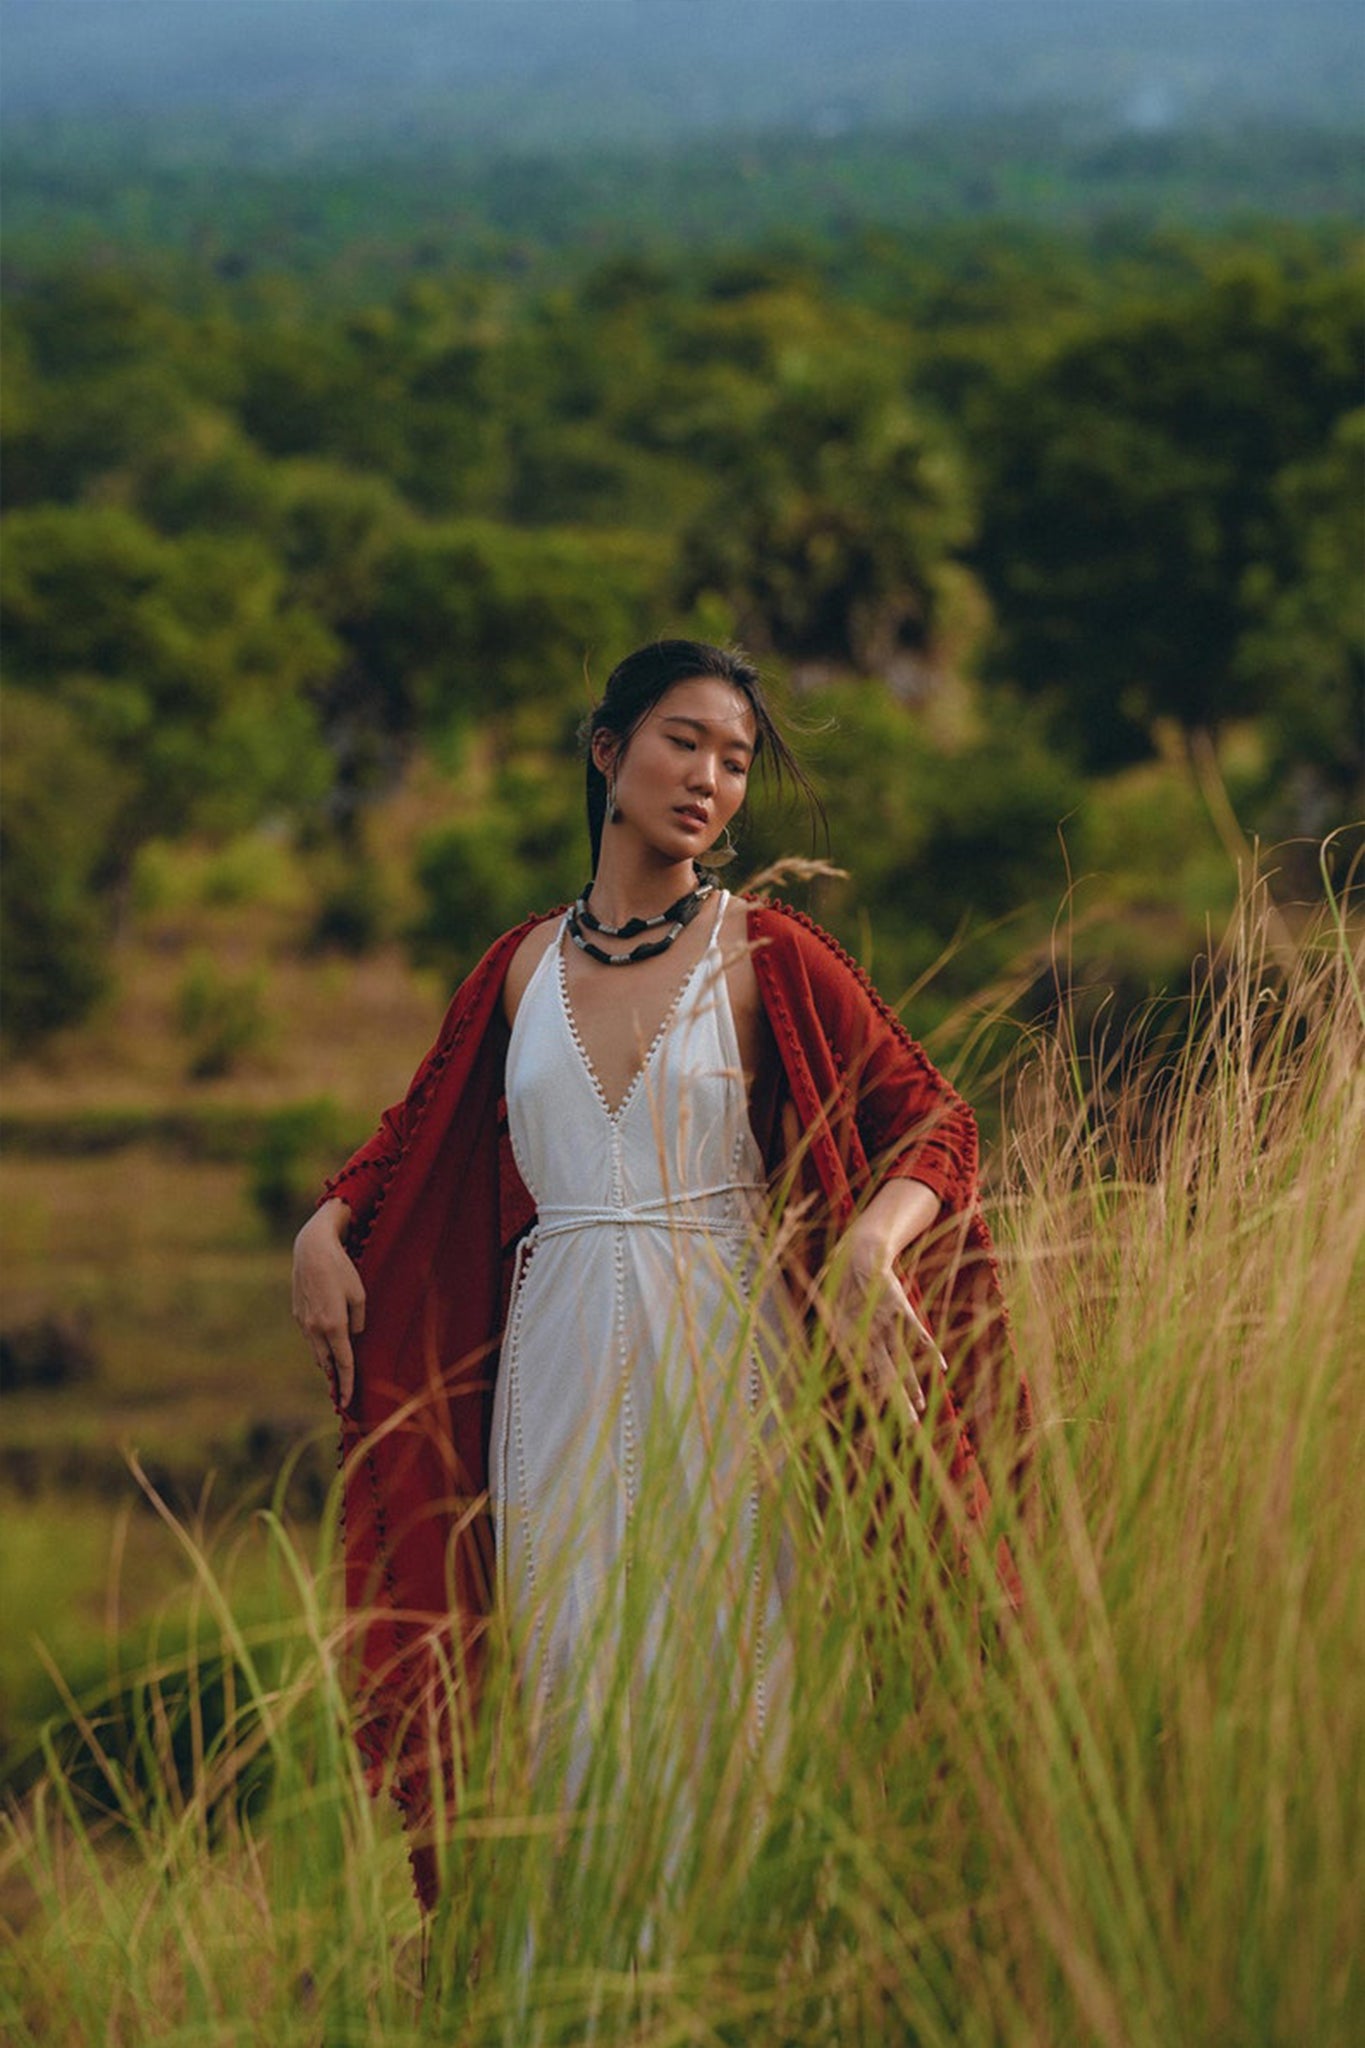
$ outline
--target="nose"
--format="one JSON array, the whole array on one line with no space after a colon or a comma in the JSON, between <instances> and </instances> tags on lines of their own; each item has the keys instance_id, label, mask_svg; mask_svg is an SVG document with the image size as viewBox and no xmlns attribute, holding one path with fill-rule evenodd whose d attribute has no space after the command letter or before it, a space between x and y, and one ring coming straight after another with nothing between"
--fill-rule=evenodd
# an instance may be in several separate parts
<instances>
[{"instance_id":1,"label":"nose","mask_svg":"<svg viewBox=\"0 0 1365 2048\"><path fill-rule=\"evenodd\" d=\"M705 752L699 750L690 763L689 786L700 792L710 794L714 792L716 781L715 764Z\"/></svg>"}]
</instances>

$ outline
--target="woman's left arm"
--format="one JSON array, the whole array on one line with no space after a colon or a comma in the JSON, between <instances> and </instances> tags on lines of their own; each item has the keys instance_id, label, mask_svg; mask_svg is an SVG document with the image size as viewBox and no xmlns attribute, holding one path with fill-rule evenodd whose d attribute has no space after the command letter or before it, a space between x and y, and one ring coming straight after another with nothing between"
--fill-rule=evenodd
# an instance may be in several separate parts
<instances>
[{"instance_id":1,"label":"woman's left arm","mask_svg":"<svg viewBox=\"0 0 1365 2048\"><path fill-rule=\"evenodd\" d=\"M897 1259L939 1221L971 1212L977 1196L977 1134L973 1114L861 970L826 932L798 913L758 906L749 914L755 967L792 1094L793 1146L804 1145L828 1200L848 1218L810 1296L854 1382L881 1406L894 1399L916 1415L924 1410L928 1380L943 1369L943 1354L908 1298L896 1272Z\"/></svg>"},{"instance_id":2,"label":"woman's left arm","mask_svg":"<svg viewBox=\"0 0 1365 2048\"><path fill-rule=\"evenodd\" d=\"M930 1380L946 1370L943 1352L909 1298L897 1271L898 1260L943 1218L972 1208L977 1198L978 1139L974 1115L854 963L842 958L820 978L820 994L829 1010L824 1024L839 1052L842 1074L867 1162L870 1183L835 1246L826 1268L825 1298L832 1338L873 1407L901 1406L915 1420L925 1411Z\"/></svg>"}]
</instances>

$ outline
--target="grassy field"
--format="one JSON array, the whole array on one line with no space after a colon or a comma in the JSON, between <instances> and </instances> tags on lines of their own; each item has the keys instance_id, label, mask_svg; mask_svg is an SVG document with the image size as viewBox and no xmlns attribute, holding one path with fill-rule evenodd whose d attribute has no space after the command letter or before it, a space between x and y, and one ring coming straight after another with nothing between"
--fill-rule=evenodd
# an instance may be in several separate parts
<instances>
[{"instance_id":1,"label":"grassy field","mask_svg":"<svg viewBox=\"0 0 1365 2048\"><path fill-rule=\"evenodd\" d=\"M93 1679L107 1661L102 1620L113 1609L134 1644L178 1570L174 1552L129 1471L133 1456L177 1508L214 1520L264 1502L293 1447L313 1443L290 1505L313 1516L335 1466L329 1402L289 1317L289 1222L273 1228L252 1191L273 1125L303 1113L304 1137L289 1158L289 1178L300 1199L373 1124L379 1106L399 1096L434 1032L446 995L439 976L415 973L396 940L357 959L308 951L317 884L287 845L256 834L223 848L152 847L138 869L108 1000L88 1025L5 1067L0 1190L5 1334L55 1326L83 1352L83 1372L65 1382L4 1389L0 1497L6 1535L0 1558L0 1770L31 1748L43 1716L59 1709L59 1693L31 1642L37 1628L74 1680ZM448 800L416 774L385 813L382 883L395 922L411 913L410 861L415 837ZM248 1028L221 1074L195 1074L205 1029L186 998L207 979L228 1009L246 991ZM121 1560L116 1598L109 1589L111 1560Z\"/></svg>"},{"instance_id":2,"label":"grassy field","mask_svg":"<svg viewBox=\"0 0 1365 2048\"><path fill-rule=\"evenodd\" d=\"M524 1722L498 1646L446 1853L447 1898L424 1936L391 1809L368 1798L349 1737L328 1541L292 1517L146 1505L124 1519L143 1621L134 1656L119 1613L69 1612L61 1588L99 1553L98 1522L72 1514L8 1565L71 1688L67 1731L7 1818L0 1887L10 1937L0 1973L0 2023L17 2043L702 2042L1343 2044L1365 2030L1358 1952L1365 1694L1359 1490L1365 1314L1365 1011L1354 944L1332 919L1293 938L1253 894L1189 1005L1189 1037L1104 1059L1060 1025L1033 1038L1014 1068L995 1208L1018 1349L1039 1397L1038 1494L1030 1536L1013 1531L1028 1590L1022 1626L1002 1615L988 1548L969 1546L968 1577L938 1570L929 1502L944 1489L924 1444L877 1467L879 1491L817 1484L839 1464L812 1397L783 1408L789 1453L771 1495L791 1576L788 1704L754 1737L755 1678L742 1621L698 1643L696 1613L714 1609L694 1534L646 1517L642 1558L690 1555L698 1597L668 1615L626 1598L621 1643L598 1696L601 1736L588 1781L568 1789ZM268 1297L279 1257L245 1211L219 1273L223 1334L259 1386L287 1342ZM83 1239L121 1199L117 1180L68 1204L53 1161L33 1185L32 1242L43 1242L42 1204L66 1218L75 1287ZM179 1226L216 1239L240 1194L208 1166ZM162 1354L139 1375L134 1338L106 1366L127 1397L195 1368ZM204 1431L232 1426L206 1381ZM140 1205L168 1199L149 1164ZM122 1575L111 1557L102 1604L111 1609Z\"/></svg>"}]
</instances>

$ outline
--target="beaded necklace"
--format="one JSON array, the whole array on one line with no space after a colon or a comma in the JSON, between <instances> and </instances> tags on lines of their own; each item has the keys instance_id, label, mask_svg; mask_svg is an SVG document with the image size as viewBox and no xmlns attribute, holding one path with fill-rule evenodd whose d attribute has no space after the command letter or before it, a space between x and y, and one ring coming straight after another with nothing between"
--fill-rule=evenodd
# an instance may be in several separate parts
<instances>
[{"instance_id":1,"label":"beaded necklace","mask_svg":"<svg viewBox=\"0 0 1365 2048\"><path fill-rule=\"evenodd\" d=\"M717 884L709 877L703 877L695 888L681 897L664 911L648 918L632 917L618 927L607 925L596 917L588 903L591 881L584 889L568 913L567 922L570 936L582 952L608 966L625 966L656 957L669 949L697 915ZM610 953L585 937L585 928L602 936L613 938L632 938L648 931L668 928L661 938L645 942L623 953Z\"/></svg>"}]
</instances>

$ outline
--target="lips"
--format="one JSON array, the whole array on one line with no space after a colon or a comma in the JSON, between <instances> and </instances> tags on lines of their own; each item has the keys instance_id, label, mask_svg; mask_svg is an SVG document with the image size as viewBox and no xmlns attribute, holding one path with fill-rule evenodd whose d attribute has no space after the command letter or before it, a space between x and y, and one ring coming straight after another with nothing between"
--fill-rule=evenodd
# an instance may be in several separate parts
<instances>
[{"instance_id":1,"label":"lips","mask_svg":"<svg viewBox=\"0 0 1365 2048\"><path fill-rule=\"evenodd\" d=\"M698 807L692 806L675 807L677 815L686 822L693 822L704 829L709 821L706 813Z\"/></svg>"}]
</instances>

